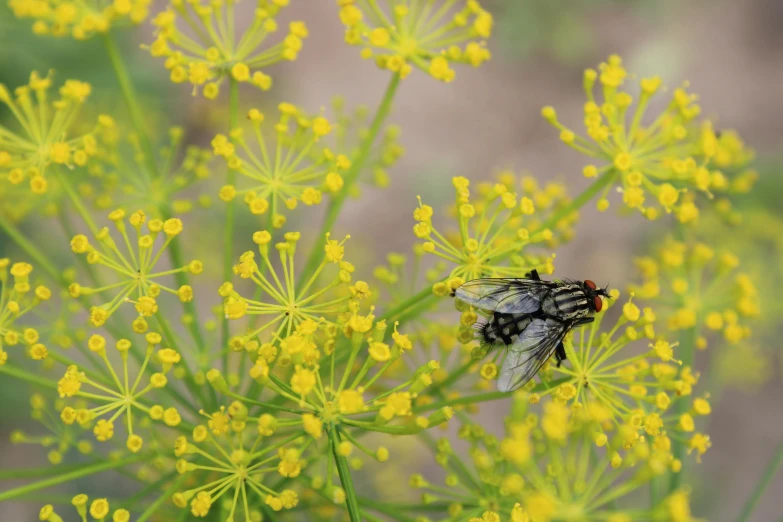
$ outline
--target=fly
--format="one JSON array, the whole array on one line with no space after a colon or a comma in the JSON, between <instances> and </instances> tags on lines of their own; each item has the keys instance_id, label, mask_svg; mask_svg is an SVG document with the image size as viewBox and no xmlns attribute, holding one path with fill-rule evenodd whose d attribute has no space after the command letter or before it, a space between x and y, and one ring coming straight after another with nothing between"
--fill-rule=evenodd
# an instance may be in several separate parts
<instances>
[{"instance_id":1,"label":"fly","mask_svg":"<svg viewBox=\"0 0 783 522\"><path fill-rule=\"evenodd\" d=\"M505 392L516 390L530 380L551 356L555 355L558 367L566 357L562 340L572 328L594 322L594 314L601 311L603 304L602 297L609 297L605 288L598 288L593 281L546 281L541 279L535 269L524 278L485 278L468 281L456 289L454 296L461 301L485 312L489 320L478 328L482 344L493 346L503 346L507 349L498 380L498 390Z\"/></svg>"}]
</instances>

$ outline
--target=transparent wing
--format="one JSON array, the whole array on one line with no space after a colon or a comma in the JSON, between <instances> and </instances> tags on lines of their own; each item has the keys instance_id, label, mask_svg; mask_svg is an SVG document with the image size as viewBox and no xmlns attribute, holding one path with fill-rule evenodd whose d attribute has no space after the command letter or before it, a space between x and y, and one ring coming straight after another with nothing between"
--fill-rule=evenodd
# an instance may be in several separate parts
<instances>
[{"instance_id":1,"label":"transparent wing","mask_svg":"<svg viewBox=\"0 0 783 522\"><path fill-rule=\"evenodd\" d=\"M498 391L506 392L515 390L527 383L539 370L545 361L549 359L555 350L557 345L566 334L567 328L564 323L551 318L545 319L539 318L533 320L509 348L502 366L498 380Z\"/></svg>"},{"instance_id":2,"label":"transparent wing","mask_svg":"<svg viewBox=\"0 0 783 522\"><path fill-rule=\"evenodd\" d=\"M469 281L458 287L455 293L456 298L472 306L485 310L503 313L532 313L538 310L542 299L551 288L552 283L548 281L540 281L525 279L483 278Z\"/></svg>"}]
</instances>

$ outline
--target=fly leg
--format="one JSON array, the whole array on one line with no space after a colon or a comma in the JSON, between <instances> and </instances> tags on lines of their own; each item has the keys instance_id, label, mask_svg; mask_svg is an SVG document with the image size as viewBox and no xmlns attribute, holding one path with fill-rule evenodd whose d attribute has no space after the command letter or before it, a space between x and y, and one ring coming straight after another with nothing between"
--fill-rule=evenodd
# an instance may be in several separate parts
<instances>
[{"instance_id":1,"label":"fly leg","mask_svg":"<svg viewBox=\"0 0 783 522\"><path fill-rule=\"evenodd\" d=\"M584 318L580 318L573 321L572 327L575 327L591 323L594 321L594 317L582 317Z\"/></svg>"},{"instance_id":2,"label":"fly leg","mask_svg":"<svg viewBox=\"0 0 783 522\"><path fill-rule=\"evenodd\" d=\"M567 359L565 349L562 341L560 341L556 347L555 356L558 368L561 366L562 362Z\"/></svg>"},{"instance_id":3,"label":"fly leg","mask_svg":"<svg viewBox=\"0 0 783 522\"><path fill-rule=\"evenodd\" d=\"M541 281L541 279L537 271L537 269L532 269L531 271L525 274L526 278L537 281Z\"/></svg>"}]
</instances>

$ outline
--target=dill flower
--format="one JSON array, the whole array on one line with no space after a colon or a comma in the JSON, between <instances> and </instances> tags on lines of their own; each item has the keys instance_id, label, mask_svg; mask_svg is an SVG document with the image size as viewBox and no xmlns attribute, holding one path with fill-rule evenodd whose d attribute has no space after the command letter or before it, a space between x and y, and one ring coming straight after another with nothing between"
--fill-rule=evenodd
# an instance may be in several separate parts
<instances>
[{"instance_id":1,"label":"dill flower","mask_svg":"<svg viewBox=\"0 0 783 522\"><path fill-rule=\"evenodd\" d=\"M522 394L517 394L506 422L505 435L499 439L477 424L464 424L458 431L458 437L470 444L466 459L453 449L449 439L439 439L435 445L435 461L446 473L443 485L432 484L420 475L413 475L409 482L411 486L422 491L422 505L444 505L453 520L499 520L548 522L552 520L634 520L646 518L630 499L632 493L666 471L672 458L669 452L652 441L643 441L628 450L620 431L597 448L592 429L596 421L589 413L593 408L575 410L559 403L547 402L541 413L530 412Z\"/></svg>"},{"instance_id":2,"label":"dill flower","mask_svg":"<svg viewBox=\"0 0 783 522\"><path fill-rule=\"evenodd\" d=\"M267 414L256 417L251 417L246 406L236 401L210 414L202 413L208 420L207 424L195 427L189 440L184 436L177 437L174 446L174 454L179 458L176 465L177 472L192 477L189 482L195 486L175 493L172 498L177 507L190 509L191 514L196 517L206 517L213 505L225 495L230 507L226 507L229 520L252 520L262 518L258 507L261 502L275 511L295 508L299 501L298 493L292 489L270 487L264 483L271 472L283 479L298 477L307 463L301 456L309 444L301 430L280 440L270 439L277 429L277 425L269 420Z\"/></svg>"},{"instance_id":3,"label":"dill flower","mask_svg":"<svg viewBox=\"0 0 783 522\"><path fill-rule=\"evenodd\" d=\"M358 106L351 111L347 110L345 106L345 100L341 97L335 97L332 101L332 108L334 115L334 130L325 138L335 151L347 151L348 158L357 158L363 140L370 131L371 123L369 119L369 109L365 106ZM404 154L405 148L398 142L402 131L397 125L389 125L380 131L380 137L373 145L364 161L360 179L381 188L387 187L390 181L388 170L393 167ZM356 191L358 185L353 185L350 189Z\"/></svg>"},{"instance_id":4,"label":"dill flower","mask_svg":"<svg viewBox=\"0 0 783 522\"><path fill-rule=\"evenodd\" d=\"M456 211L458 234L445 235L433 225L433 208L419 201L419 206L414 212L414 235L423 240L422 249L443 259L453 267L448 274L451 282L435 284L432 290L439 295L448 295L450 285L453 289L462 282L482 277L522 277L533 269L545 274L554 273L553 255L547 256L527 252L528 247L542 245L550 249L569 236L574 215L563 217L550 226L542 228L541 215L549 217L562 204L569 201L561 184L552 184L542 188L531 178L524 178L521 182L522 194L513 192L517 179L511 174L503 174L495 185L483 184L479 186L479 197L471 200L470 181L462 176L451 179L455 189Z\"/></svg>"},{"instance_id":5,"label":"dill flower","mask_svg":"<svg viewBox=\"0 0 783 522\"><path fill-rule=\"evenodd\" d=\"M125 211L117 209L108 216L122 236L127 254L123 254L106 226L96 233L97 247L92 244L86 236L78 234L71 241L71 249L74 253L86 255L87 263L104 265L121 277L122 281L97 288L84 286L73 282L68 289L71 297L99 294L109 290L120 289L110 302L90 308L90 324L101 327L123 302L132 302L141 319L155 315L158 310L157 299L162 290L175 295L184 303L193 299L193 292L190 286L184 285L176 289L163 285L160 278L181 272L200 274L203 269L202 262L195 260L184 266L155 273L154 268L164 251L183 229L182 222L177 218L147 220L146 214L141 210L134 212L128 217L128 221L135 230L136 247L132 245L124 220L126 216ZM155 241L162 231L165 241L155 252Z\"/></svg>"},{"instance_id":6,"label":"dill flower","mask_svg":"<svg viewBox=\"0 0 783 522\"><path fill-rule=\"evenodd\" d=\"M388 449L384 447L372 448L360 439L360 434L368 431L396 435L411 435L445 423L454 415L451 408L443 407L426 416L414 414L413 400L432 383L432 375L439 367L437 361L431 361L407 374L392 387L378 384L392 366L410 346L410 340L395 329L390 343L384 342L387 326L385 321L377 321L371 310L366 316L355 310L342 318L338 327L332 324L307 320L301 322L294 332L277 343L266 343L253 349L256 359L249 373L257 385L271 393L270 397L262 399L252 392L247 397L236 393L217 369L210 370L206 377L217 392L247 404L265 407L269 413L260 416L257 429L267 436L280 430L280 435L293 438L306 435L307 445L315 441L314 450L307 459L317 471L316 461L332 452L336 460L347 457L355 450L381 463L389 459ZM332 475L327 472L327 479L331 485Z\"/></svg>"},{"instance_id":7,"label":"dill flower","mask_svg":"<svg viewBox=\"0 0 783 522\"><path fill-rule=\"evenodd\" d=\"M105 363L108 377L73 364L68 366L63 377L57 382L57 390L61 398L79 397L89 402L98 401L99 405L91 408L76 406L64 406L60 413L61 421L67 425L77 423L84 428L92 426L94 436L99 441L104 442L113 439L115 429L114 422L123 415L128 435L126 442L127 448L135 454L142 448L144 441L139 435L134 433L134 409L139 417L143 413L155 418L162 419L170 426L177 426L181 419L175 409L159 417L154 409L140 402L141 398L153 390L165 387L168 380L166 375L171 368L180 361L180 355L174 350L168 347L155 352L155 348L161 341L161 335L150 332L145 337L147 347L139 372L133 381L129 380L128 354L133 345L126 339L119 339L114 346L122 359L122 372L116 371L107 354L107 341L103 336L96 334L92 335L87 342L87 347ZM154 359L161 365L161 371L151 373L148 383L142 383L145 371Z\"/></svg>"},{"instance_id":8,"label":"dill flower","mask_svg":"<svg viewBox=\"0 0 783 522\"><path fill-rule=\"evenodd\" d=\"M161 208L170 205L173 212L179 215L191 212L196 206L206 208L212 203L208 195L202 194L194 199L188 192L198 183L209 178L211 174L209 162L214 158L211 150L195 146L185 146L184 128L173 127L168 130L169 143L160 149L160 155L157 159L158 174L139 172L139 159L144 157L138 139L135 135L126 136L132 154L115 151L110 155L100 159L98 168L90 169L90 175L95 180L96 188L94 203L98 209L107 210L115 207L142 209L150 215L158 215ZM131 171L142 175L127 176Z\"/></svg>"},{"instance_id":9,"label":"dill flower","mask_svg":"<svg viewBox=\"0 0 783 522\"><path fill-rule=\"evenodd\" d=\"M51 464L56 465L60 464L68 453L75 448L80 454L90 454L92 450L92 443L87 440L80 438L84 430L74 425L68 425L58 421L57 417L64 406L62 399L57 399L52 405L41 393L33 393L30 398L30 416L35 420L48 432L44 435L29 434L17 429L11 433L10 440L14 444L39 445L42 449L47 450L47 458ZM79 408L84 406L80 403Z\"/></svg>"},{"instance_id":10,"label":"dill flower","mask_svg":"<svg viewBox=\"0 0 783 522\"><path fill-rule=\"evenodd\" d=\"M152 0L89 0L85 2L76 2L56 0L9 0L8 4L15 16L20 19L29 18L34 20L32 28L35 34L59 37L70 36L78 40L85 40L97 34L104 34L117 25L128 24L139 24L145 20L149 14L149 6Z\"/></svg>"},{"instance_id":11,"label":"dill flower","mask_svg":"<svg viewBox=\"0 0 783 522\"><path fill-rule=\"evenodd\" d=\"M549 106L543 108L542 116L560 131L560 138L564 143L595 160L595 164L586 165L583 172L586 177L602 176L607 182L598 206L602 210L608 208L607 193L613 184L617 185L626 206L637 210L650 219L657 218L662 210L674 214L679 221L686 223L694 221L700 213L693 196L701 192L711 198L714 193L743 193L748 191L757 175L752 171L744 171L731 180L729 172L740 170L754 155L734 132L717 133L710 121L696 122L701 112L697 96L687 91L688 84L673 90L665 109L648 124L645 120L648 107L657 93L662 90L662 81L657 75L639 80L640 94L632 114L627 114L634 102L632 95L622 89L628 74L619 56L613 55L596 69L587 69L584 74L584 87L587 99L584 109L584 121L587 137L581 136L561 123L554 108ZM603 101L593 96L596 80L601 85Z\"/></svg>"},{"instance_id":12,"label":"dill flower","mask_svg":"<svg viewBox=\"0 0 783 522\"><path fill-rule=\"evenodd\" d=\"M45 345L40 342L40 335L36 329L29 327L24 327L16 322L43 302L49 300L52 292L46 286L40 285L33 288L30 283L30 275L33 269L32 265L22 262L11 264L9 258L0 258L0 365L4 365L8 359L8 355L5 349L23 343L27 348L28 355L35 360L45 359L48 355L48 351Z\"/></svg>"},{"instance_id":13,"label":"dill flower","mask_svg":"<svg viewBox=\"0 0 783 522\"><path fill-rule=\"evenodd\" d=\"M294 21L289 24L288 33L279 43L269 46L266 39L278 31L277 17L281 8L288 4L288 0L258 0L250 25L241 35L236 28L237 22L245 22L233 1L210 2L173 0L168 8L155 16L152 22L156 27L156 39L148 48L152 57L165 57L165 68L170 71L170 78L175 83L188 82L193 85L193 93L200 89L205 98L212 99L217 97L221 83L230 76L233 80L254 85L265 91L271 88L272 80L262 69L281 61L292 61L296 59L309 32L304 22Z\"/></svg>"},{"instance_id":14,"label":"dill flower","mask_svg":"<svg viewBox=\"0 0 783 522\"><path fill-rule=\"evenodd\" d=\"M414 247L412 263L404 254L394 253L388 254L386 264L376 267L373 273L377 287L386 295L379 301L388 310L404 310L395 319L405 323L406 336L409 343L404 351L405 357L401 358L388 370L389 379L400 377L430 360L440 361L440 366L432 375L435 386L419 394L416 400L417 406L424 406L441 399L455 399L464 391L472 389L487 391L492 387L492 378L486 373L489 367L484 367L473 355L474 342L472 329L469 340L462 335L463 325L441 320L429 313L437 309L438 302L423 303L417 297L418 288L429 287L441 279L448 264L443 259L425 270L422 263L425 253L417 243ZM465 409L473 413L478 409L474 403L463 406L456 406L455 411ZM452 378L464 372L477 378ZM408 304L416 301L421 308L410 309ZM448 379L448 387L442 391L441 384Z\"/></svg>"},{"instance_id":15,"label":"dill flower","mask_svg":"<svg viewBox=\"0 0 783 522\"><path fill-rule=\"evenodd\" d=\"M264 125L265 115L257 109L250 109L248 116L258 148L258 154L247 143L243 129L232 129L230 139L221 133L212 140L214 153L224 158L229 168L235 170L252 184L247 188L239 188L232 185L225 185L220 189L219 198L226 202L232 201L237 195L241 195L253 215L271 214L271 224L278 229L285 224L284 209L294 210L300 202L308 206L320 204L324 192L335 194L343 188L342 173L350 167L351 162L346 155L334 152L320 143L320 139L332 132L332 124L322 116L310 117L301 109L290 103L281 103L278 107L281 116L272 126L273 139L264 136L264 131L271 122Z\"/></svg>"},{"instance_id":16,"label":"dill flower","mask_svg":"<svg viewBox=\"0 0 783 522\"><path fill-rule=\"evenodd\" d=\"M699 381L699 375L675 358L676 343L672 344L656 336L654 325L656 318L651 308L640 310L630 298L622 307L622 312L614 324L607 329L602 328L607 309L614 305L609 301L605 302L605 309L596 314L594 323L576 330L564 343L568 361L559 367L550 364L539 372L540 385L529 384L526 388L530 403L537 403L549 395L555 403L586 410L598 424L593 430L597 442L605 440L614 431L625 430L627 447L631 447L646 436L656 437L660 443L670 445L672 439L688 444L696 434L694 418L711 413L706 398L693 396L693 389ZM692 400L698 406L691 409L685 408L685 403ZM697 456L703 454L706 449L702 443L697 450ZM673 470L678 471L681 463L673 462ZM619 297L618 292L612 291L613 299Z\"/></svg>"},{"instance_id":17,"label":"dill flower","mask_svg":"<svg viewBox=\"0 0 783 522\"><path fill-rule=\"evenodd\" d=\"M407 5L396 2L382 2L390 5L383 7L373 0L338 0L340 19L346 27L345 41L349 44L362 47L362 58L375 60L378 67L398 74L404 78L416 67L438 80L445 82L453 81L456 72L450 67L454 63L464 63L477 67L491 58L484 41L491 36L493 21L492 15L482 8L477 0L432 2L425 5Z\"/></svg>"},{"instance_id":18,"label":"dill flower","mask_svg":"<svg viewBox=\"0 0 783 522\"><path fill-rule=\"evenodd\" d=\"M71 503L76 510L80 518L84 522L88 521L87 516L89 514L91 520L99 522L129 522L131 516L129 511L125 509L117 509L111 512L110 504L105 498L101 499L94 499L88 506L89 498L84 494L80 494L73 497ZM38 519L45 522L63 522L63 518L57 514L54 508L51 504L47 504L40 509Z\"/></svg>"},{"instance_id":19,"label":"dill flower","mask_svg":"<svg viewBox=\"0 0 783 522\"><path fill-rule=\"evenodd\" d=\"M641 274L641 282L631 287L639 297L660 304L668 328L675 331L694 329L697 335L696 348L705 349L708 343L707 334L712 331L721 334L726 341L735 345L750 336L751 331L746 322L761 314L758 291L751 277L738 269L740 261L735 255L727 251L719 252L704 243L693 241L683 242L668 238L654 255L637 259L636 264Z\"/></svg>"},{"instance_id":20,"label":"dill flower","mask_svg":"<svg viewBox=\"0 0 783 522\"><path fill-rule=\"evenodd\" d=\"M241 255L238 263L233 267L234 273L243 279L251 279L257 286L264 300L246 298L238 293L231 282L224 283L219 291L224 300L224 312L226 319L237 320L249 315L264 318L263 324L256 328L252 328L241 338L243 343L256 337L274 327L273 337L288 337L304 323L308 325L322 323L335 323L339 315L347 313L352 309L350 303L367 298L371 290L364 281L357 281L351 285L354 266L344 259L344 244L349 236L342 241L327 239L323 257L315 272L303 286L297 289L294 262L298 242L302 235L298 232L289 232L284 235L284 240L273 245L280 259L282 275L273 267L270 255L271 234L267 231L259 231L253 234L253 240L258 246L261 261L256 263L256 254L250 250ZM320 288L318 279L330 275L330 282Z\"/></svg>"},{"instance_id":21,"label":"dill flower","mask_svg":"<svg viewBox=\"0 0 783 522\"><path fill-rule=\"evenodd\" d=\"M27 179L32 193L41 194L47 191L48 181L46 177L47 171L62 166L68 168L85 165L97 151L97 142L92 132L76 136L71 135L72 128L76 122L82 105L90 94L92 88L89 84L75 80L66 80L59 90L60 97L52 100L49 92L52 86L51 73L44 77L39 76L37 72L31 72L29 84L15 88L13 97L4 84L0 84L0 102L8 107L22 132L18 133L0 124L0 179L17 185Z\"/></svg>"}]
</instances>

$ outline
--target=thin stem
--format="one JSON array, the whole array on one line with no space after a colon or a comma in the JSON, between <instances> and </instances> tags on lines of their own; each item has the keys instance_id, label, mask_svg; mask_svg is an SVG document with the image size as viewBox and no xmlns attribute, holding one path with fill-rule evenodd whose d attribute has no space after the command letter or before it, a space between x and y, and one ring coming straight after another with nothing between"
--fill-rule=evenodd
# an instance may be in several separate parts
<instances>
[{"instance_id":1,"label":"thin stem","mask_svg":"<svg viewBox=\"0 0 783 522\"><path fill-rule=\"evenodd\" d=\"M97 234L98 228L89 212L83 202L81 198L71 184L69 179L61 171L61 169L55 169L59 180L72 202L78 213L90 230L93 235Z\"/></svg>"},{"instance_id":2,"label":"thin stem","mask_svg":"<svg viewBox=\"0 0 783 522\"><path fill-rule=\"evenodd\" d=\"M138 102L138 97L131 81L129 73L117 46L112 37L111 32L106 32L104 36L104 43L108 54L134 127L138 136L145 158L144 158L150 173L153 177L158 177L159 173L152 144L144 120L143 113Z\"/></svg>"},{"instance_id":3,"label":"thin stem","mask_svg":"<svg viewBox=\"0 0 783 522\"><path fill-rule=\"evenodd\" d=\"M0 365L0 373L14 377L42 387L55 389L58 386L54 380L48 379L32 373L27 372L18 368L13 367L8 364Z\"/></svg>"},{"instance_id":4,"label":"thin stem","mask_svg":"<svg viewBox=\"0 0 783 522\"><path fill-rule=\"evenodd\" d=\"M338 472L346 498L346 502L348 509L351 522L361 522L362 520L359 508L358 500L348 465L347 459L339 453L338 447L340 443L339 428L333 427L328 431L333 455L338 469Z\"/></svg>"},{"instance_id":5,"label":"thin stem","mask_svg":"<svg viewBox=\"0 0 783 522\"><path fill-rule=\"evenodd\" d=\"M30 256L35 263L46 271L52 279L56 281L64 288L68 288L68 283L63 277L60 271L50 262L50 258L42 253L22 232L0 212L0 226L16 244Z\"/></svg>"},{"instance_id":6,"label":"thin stem","mask_svg":"<svg viewBox=\"0 0 783 522\"><path fill-rule=\"evenodd\" d=\"M226 217L224 235L224 265L223 276L224 282L230 281L232 274L233 252L233 241L235 205L233 201L226 202ZM230 99L229 132L238 126L239 96L238 85L237 81L231 78L230 83ZM226 348L228 344L229 333L228 318L224 317L222 321L222 325L221 348ZM227 183L234 186L236 174L234 170L229 168L227 175ZM223 365L224 369L228 369L228 350L223 356Z\"/></svg>"},{"instance_id":7,"label":"thin stem","mask_svg":"<svg viewBox=\"0 0 783 522\"><path fill-rule=\"evenodd\" d=\"M777 472L779 467L783 464L783 439L778 444L778 445L773 455L759 481L756 485L752 494L743 508L736 522L746 522L750 517L756 508L758 503Z\"/></svg>"},{"instance_id":8,"label":"thin stem","mask_svg":"<svg viewBox=\"0 0 783 522\"><path fill-rule=\"evenodd\" d=\"M81 469L76 470L16 488L0 493L0 502L7 501L26 494L95 474L105 471L123 467L144 460L155 455L150 454L142 456L136 455L123 459L102 461L98 463L82 467Z\"/></svg>"},{"instance_id":9,"label":"thin stem","mask_svg":"<svg viewBox=\"0 0 783 522\"><path fill-rule=\"evenodd\" d=\"M197 346L199 355L198 366L203 370L207 361L202 360L206 358L207 352L206 342L201 329L197 310L193 301L182 303L184 310L192 319L187 326L189 331ZM173 267L177 268L185 265L179 241L175 239L169 243L168 250ZM188 272L182 271L174 272L176 284L180 287L189 283L188 278ZM161 210L165 219L171 217L169 208L165 208Z\"/></svg>"},{"instance_id":10,"label":"thin stem","mask_svg":"<svg viewBox=\"0 0 783 522\"><path fill-rule=\"evenodd\" d=\"M311 250L310 254L297 282L297 287L301 287L309 278L319 264L326 238L326 234L331 231L350 192L353 185L357 180L371 151L376 138L390 111L392 103L401 79L399 74L394 74L389 83L369 129L359 150L344 178L344 184L342 190L331 200L320 232L316 237L316 242Z\"/></svg>"},{"instance_id":11,"label":"thin stem","mask_svg":"<svg viewBox=\"0 0 783 522\"><path fill-rule=\"evenodd\" d=\"M693 366L695 344L698 337L698 327L692 327L684 332L679 345L679 352L683 366ZM685 456L685 439L673 439L673 454L675 459L682 461ZM680 485L682 478L682 471L672 474L669 489L670 493L676 490ZM680 416L687 411L688 405L688 401L678 401L677 406L677 415Z\"/></svg>"},{"instance_id":12,"label":"thin stem","mask_svg":"<svg viewBox=\"0 0 783 522\"><path fill-rule=\"evenodd\" d=\"M558 222L572 213L578 210L597 195L600 191L612 182L615 176L615 169L610 169L601 175L586 189L578 196L571 201L567 206L559 210L540 225L536 231L543 230L554 227Z\"/></svg>"}]
</instances>

